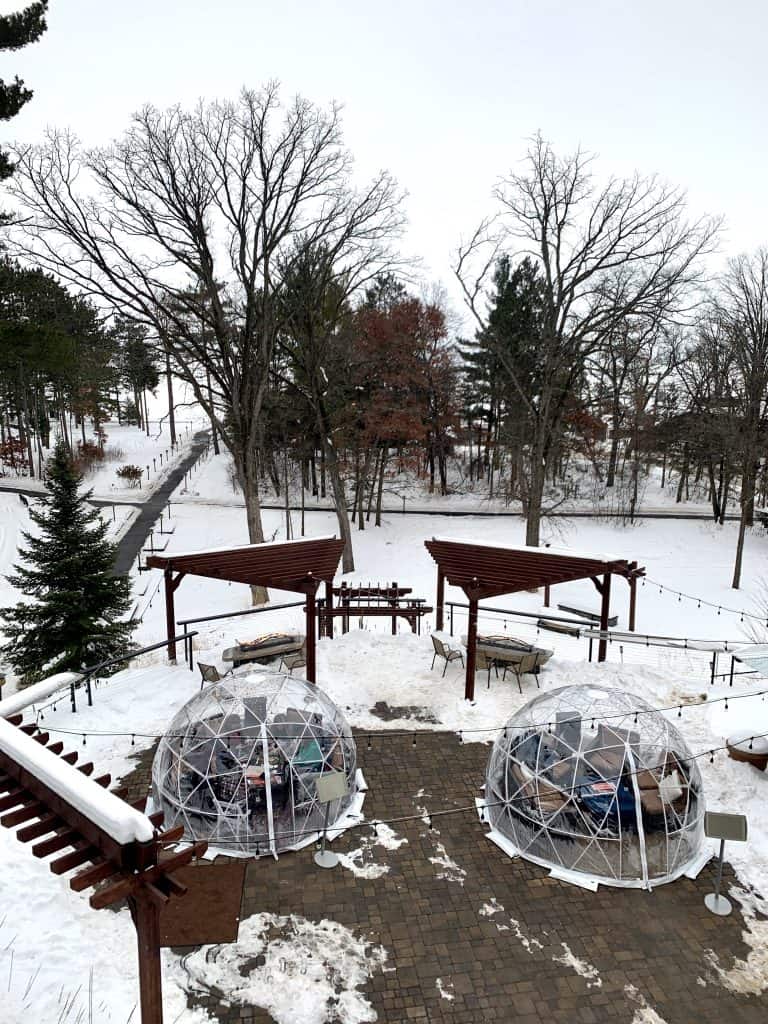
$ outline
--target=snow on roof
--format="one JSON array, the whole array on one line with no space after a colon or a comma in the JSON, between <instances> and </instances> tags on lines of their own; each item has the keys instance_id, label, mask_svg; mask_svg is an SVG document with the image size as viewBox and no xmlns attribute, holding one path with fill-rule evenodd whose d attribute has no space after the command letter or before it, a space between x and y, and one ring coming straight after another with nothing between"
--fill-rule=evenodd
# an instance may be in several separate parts
<instances>
[{"instance_id":1,"label":"snow on roof","mask_svg":"<svg viewBox=\"0 0 768 1024\"><path fill-rule=\"evenodd\" d=\"M155 830L148 817L136 810L67 763L20 730L0 718L0 749L68 803L85 815L121 845L135 841L144 842L152 839Z\"/></svg>"},{"instance_id":2,"label":"snow on roof","mask_svg":"<svg viewBox=\"0 0 768 1024\"><path fill-rule=\"evenodd\" d=\"M39 682L17 692L0 701L0 718L5 718L22 711L26 708L58 691L63 689L80 680L82 675L75 672L63 672L51 676Z\"/></svg>"},{"instance_id":3,"label":"snow on roof","mask_svg":"<svg viewBox=\"0 0 768 1024\"><path fill-rule=\"evenodd\" d=\"M253 543L242 545L229 545L213 548L204 548L191 551L155 552L159 556L168 560L184 557L220 553L251 550L255 548L261 549L280 546L304 544L312 542L331 540L336 540L335 534L318 536L306 537L271 542Z\"/></svg>"},{"instance_id":4,"label":"snow on roof","mask_svg":"<svg viewBox=\"0 0 768 1024\"><path fill-rule=\"evenodd\" d=\"M625 556L620 556L610 553L579 550L574 548L560 548L552 546L535 547L496 542L490 543L479 541L469 541L465 538L460 538L441 536L433 536L433 540L444 543L469 544L480 547L540 554L550 554L562 557L591 559L602 562L633 561Z\"/></svg>"}]
</instances>

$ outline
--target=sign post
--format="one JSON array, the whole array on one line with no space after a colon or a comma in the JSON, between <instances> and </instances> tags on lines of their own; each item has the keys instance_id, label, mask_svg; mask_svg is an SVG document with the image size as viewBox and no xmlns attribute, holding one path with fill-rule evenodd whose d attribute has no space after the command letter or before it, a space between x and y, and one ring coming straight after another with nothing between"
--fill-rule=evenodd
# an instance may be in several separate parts
<instances>
[{"instance_id":1,"label":"sign post","mask_svg":"<svg viewBox=\"0 0 768 1024\"><path fill-rule=\"evenodd\" d=\"M324 868L334 868L339 862L339 857L333 852L326 849L328 821L331 803L347 794L348 790L346 775L342 772L329 772L322 775L317 781L317 787L318 801L325 804L325 812L321 850L315 853L314 860L317 865Z\"/></svg>"},{"instance_id":2,"label":"sign post","mask_svg":"<svg viewBox=\"0 0 768 1024\"><path fill-rule=\"evenodd\" d=\"M747 840L747 818L743 815L715 812L706 812L704 825L705 835L709 838L720 839L720 849L714 893L707 894L704 899L705 905L711 912L719 916L728 916L732 911L732 904L726 897L720 894L725 846L726 840L743 842Z\"/></svg>"}]
</instances>

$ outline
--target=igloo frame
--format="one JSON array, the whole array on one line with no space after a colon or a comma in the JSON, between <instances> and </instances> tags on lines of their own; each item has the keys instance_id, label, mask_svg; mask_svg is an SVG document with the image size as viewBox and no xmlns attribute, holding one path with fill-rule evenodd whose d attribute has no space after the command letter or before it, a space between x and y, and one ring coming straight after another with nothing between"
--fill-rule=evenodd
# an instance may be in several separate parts
<instances>
[{"instance_id":1,"label":"igloo frame","mask_svg":"<svg viewBox=\"0 0 768 1024\"><path fill-rule=\"evenodd\" d=\"M348 725L336 705L319 688L289 675L257 672L244 676L228 676L197 694L176 714L160 742L153 764L153 803L165 813L165 828L183 823L186 838L207 839L211 845L233 855L259 855L299 848L315 839L325 820L326 805L317 801L317 780L328 772L345 772L348 786L347 794L329 804L328 825L340 822L357 798L356 748Z\"/></svg>"},{"instance_id":2,"label":"igloo frame","mask_svg":"<svg viewBox=\"0 0 768 1024\"><path fill-rule=\"evenodd\" d=\"M540 694L513 715L496 739L487 764L484 811L498 845L576 881L627 887L648 887L669 882L701 865L704 805L700 772L682 737L664 716L637 696L615 689L592 685L571 685Z\"/></svg>"}]
</instances>

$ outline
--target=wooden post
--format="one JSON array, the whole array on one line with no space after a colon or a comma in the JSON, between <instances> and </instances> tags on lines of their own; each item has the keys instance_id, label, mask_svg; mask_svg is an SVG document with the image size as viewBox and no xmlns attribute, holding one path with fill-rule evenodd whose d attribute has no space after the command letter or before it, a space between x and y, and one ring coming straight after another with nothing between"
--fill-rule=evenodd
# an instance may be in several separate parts
<instances>
[{"instance_id":1,"label":"wooden post","mask_svg":"<svg viewBox=\"0 0 768 1024\"><path fill-rule=\"evenodd\" d=\"M391 632L393 636L397 634L397 616L394 609L396 609L398 604L397 593L398 586L397 581L392 581L392 595L390 601L388 602L393 609L391 628Z\"/></svg>"},{"instance_id":2,"label":"wooden post","mask_svg":"<svg viewBox=\"0 0 768 1024\"><path fill-rule=\"evenodd\" d=\"M166 612L166 624L168 644L168 658L171 663L176 663L176 644L172 639L175 635L175 626L174 595L175 590L178 585L178 581L174 581L171 567L166 567L164 573L164 581Z\"/></svg>"},{"instance_id":3,"label":"wooden post","mask_svg":"<svg viewBox=\"0 0 768 1024\"><path fill-rule=\"evenodd\" d=\"M550 585L546 584L544 588L544 607L550 607Z\"/></svg>"},{"instance_id":4,"label":"wooden post","mask_svg":"<svg viewBox=\"0 0 768 1024\"><path fill-rule=\"evenodd\" d=\"M342 617L342 633L345 634L349 632L349 617L348 613L349 605L349 599L346 594L347 586L345 582L342 582L341 587L340 604L345 609L345 613Z\"/></svg>"},{"instance_id":5,"label":"wooden post","mask_svg":"<svg viewBox=\"0 0 768 1024\"><path fill-rule=\"evenodd\" d=\"M602 599L601 604L601 614L600 627L601 635L598 648L598 662L605 662L607 654L607 640L606 633L608 629L608 622L610 615L610 596L611 574L607 573L603 576L601 592Z\"/></svg>"},{"instance_id":6,"label":"wooden post","mask_svg":"<svg viewBox=\"0 0 768 1024\"><path fill-rule=\"evenodd\" d=\"M306 654L307 658L306 677L308 682L316 683L316 648L315 625L315 617L316 593L314 589L309 589L313 584L309 584L307 589L306 598Z\"/></svg>"},{"instance_id":7,"label":"wooden post","mask_svg":"<svg viewBox=\"0 0 768 1024\"><path fill-rule=\"evenodd\" d=\"M334 635L334 629L332 613L333 607L333 579L326 580L325 589L326 601L325 601L327 612L328 610L326 629L326 635L332 639Z\"/></svg>"},{"instance_id":8,"label":"wooden post","mask_svg":"<svg viewBox=\"0 0 768 1024\"><path fill-rule=\"evenodd\" d=\"M138 887L128 901L131 908L137 935L141 1015L141 1024L163 1024L162 994L162 975L160 945L160 906L142 885Z\"/></svg>"},{"instance_id":9,"label":"wooden post","mask_svg":"<svg viewBox=\"0 0 768 1024\"><path fill-rule=\"evenodd\" d=\"M636 605L637 583L637 576L631 576L629 580L630 591L629 614L628 625L629 631L635 632L636 620Z\"/></svg>"},{"instance_id":10,"label":"wooden post","mask_svg":"<svg viewBox=\"0 0 768 1024\"><path fill-rule=\"evenodd\" d=\"M469 604L467 645L466 654L466 668L465 699L472 701L474 697L476 654L477 625L478 609L478 598L468 594Z\"/></svg>"},{"instance_id":11,"label":"wooden post","mask_svg":"<svg viewBox=\"0 0 768 1024\"><path fill-rule=\"evenodd\" d=\"M438 567L437 579L436 612L436 616L435 627L437 631L442 631L444 627L444 577L442 570Z\"/></svg>"}]
</instances>

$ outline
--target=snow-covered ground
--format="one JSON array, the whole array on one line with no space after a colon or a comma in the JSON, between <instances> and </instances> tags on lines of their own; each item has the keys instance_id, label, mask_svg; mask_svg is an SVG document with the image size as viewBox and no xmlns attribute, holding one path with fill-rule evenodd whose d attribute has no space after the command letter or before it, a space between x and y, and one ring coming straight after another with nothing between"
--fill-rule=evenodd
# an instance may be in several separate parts
<instances>
[{"instance_id":1,"label":"snow-covered ground","mask_svg":"<svg viewBox=\"0 0 768 1024\"><path fill-rule=\"evenodd\" d=\"M7 831L0 829L0 852L6 881L0 881L0 973L8 980L3 1020L53 1019L72 1024L93 993L94 1021L126 1022L136 1001L135 944L128 913L95 914ZM603 520L547 520L545 538L555 545L617 554L645 565L650 578L693 597L683 599L648 584L638 590L638 629L644 632L737 643L764 632L767 537L758 529L748 533L742 590L729 588L737 526L717 527L706 521L647 521L629 530ZM352 724L364 730L424 728L461 731L464 740L486 742L535 691L530 680L522 696L514 683L478 675L475 703L463 699L463 671L451 665L443 685L436 685L441 667L430 670L432 615L419 638L402 622L393 638L386 620L353 621L350 634L318 644L318 679ZM374 1019L359 990L370 972L387 969L386 952L333 922L258 917L242 923L242 944L182 962L165 953L166 1016L195 1024L206 1015L185 1010L184 988L236 983L241 964L265 955L264 964L240 981L239 998L268 1007L278 1021L323 1022L330 1001L346 1009L348 1022ZM556 652L541 676L542 688L593 681L621 687L667 712L693 751L709 751L738 731L768 732L768 701L760 698L722 700L768 684L756 676L738 677L732 690L723 679L711 687L707 653L612 644L607 666L586 663L586 641L536 631L535 621L504 615L481 618L481 629L532 638ZM179 706L199 689L199 674L164 665L161 650L96 688L93 707L71 713L66 702L45 711L45 728L72 731L76 744L86 732L88 756L117 779L132 769L132 756L161 733ZM524 538L521 520L385 515L382 528L353 532L357 569L346 581L397 582L432 602L436 570L423 542L436 534L489 543L520 544ZM699 760L709 808L746 812L750 822L750 842L729 845L728 853L746 893L741 905L763 911L765 906L750 890L768 894L768 776L721 754ZM167 552L247 543L246 517L228 478L225 456L203 465L185 495L177 491L172 506L173 533ZM224 647L262 632L304 625L301 607L199 625L194 658L220 664ZM188 576L176 593L176 619L248 609L250 593L244 586ZM28 526L27 512L15 496L0 494L0 602L17 599L2 577L15 559L20 530ZM712 968L725 986L764 985L767 973L757 962L765 923L752 912L745 935L752 950L744 968ZM388 837L362 835L344 867L373 881L386 874ZM147 609L135 639L149 645L165 636L162 591ZM307 998L298 1017L288 1017L276 989L305 992L310 971L319 1001ZM588 582L554 588L552 604L565 600L595 604L595 591ZM536 612L542 608L541 592L498 598L494 606ZM307 536L337 532L333 514L310 511L306 517ZM621 628L626 628L628 587L616 579L611 600ZM286 536L283 513L265 511L265 536L279 540ZM384 721L371 709L383 702L403 715ZM434 873L465 869L449 865L435 847ZM465 614L457 608L454 633L465 633ZM149 599L161 575L143 576ZM319 962L314 950L324 943L334 954ZM296 595L273 591L273 602L296 601ZM741 621L740 610L761 616L753 623ZM736 613L698 605L699 597ZM375 865L360 855L376 845ZM424 798L424 815L441 807ZM464 602L463 595L448 588L447 599ZM299 533L299 514L292 513L293 532ZM563 963L577 970L564 948ZM467 792L467 806L479 794ZM265 946L265 935L279 938Z\"/></svg>"}]
</instances>

